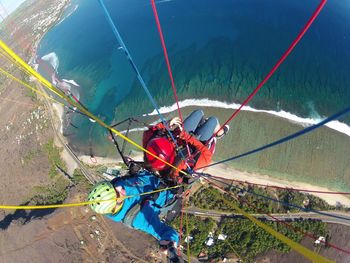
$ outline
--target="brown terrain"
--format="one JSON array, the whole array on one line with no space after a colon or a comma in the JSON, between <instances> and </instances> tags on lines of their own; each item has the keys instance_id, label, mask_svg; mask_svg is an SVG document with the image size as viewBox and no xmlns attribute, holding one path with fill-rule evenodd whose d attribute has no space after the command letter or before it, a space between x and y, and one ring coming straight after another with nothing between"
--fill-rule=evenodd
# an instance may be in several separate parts
<instances>
[{"instance_id":1,"label":"brown terrain","mask_svg":"<svg viewBox=\"0 0 350 263\"><path fill-rule=\"evenodd\" d=\"M2 262L150 262L155 260L147 256L150 244L154 243L148 236L136 231L129 231L119 223L114 223L101 216L95 216L88 207L81 207L79 208L65 209L57 210L48 216L38 213L31 215L24 212L16 212L12 217L6 225L2 222L1 241L1 254ZM69 198L70 202L76 202L83 199L84 195L74 194L75 198Z\"/></svg>"},{"instance_id":2,"label":"brown terrain","mask_svg":"<svg viewBox=\"0 0 350 263\"><path fill-rule=\"evenodd\" d=\"M155 240L146 234L128 228L119 223L115 223L101 216L94 215L88 207L79 207L53 210L0 210L0 262L157 262L161 261ZM44 100L13 81L0 74L0 140L1 144L0 153L0 175L1 179L0 190L0 203L13 205L32 204L35 196L42 194L43 189L51 189L59 183L69 190L65 203L85 201L87 189L86 183L79 183L75 185L60 173L56 172L51 177L52 164L48 153L45 149L45 145L55 137L56 146L63 148L62 141L58 139L52 124L52 110ZM5 42L27 61L31 61L35 54L36 47L44 33L58 21L65 8L69 4L69 0L51 0L41 1L29 0L0 25L1 39ZM329 229L333 237L332 242L349 250L350 227L330 225ZM258 262L305 262L302 258L294 252L283 254L272 252L257 259ZM29 81L19 71L0 54L0 66L20 78ZM350 258L334 250L328 249L322 254L339 262L349 262ZM303 241L306 246L312 248L310 241ZM74 162L72 158L67 157L68 162ZM66 168L72 165L66 163Z\"/></svg>"},{"instance_id":3,"label":"brown terrain","mask_svg":"<svg viewBox=\"0 0 350 263\"><path fill-rule=\"evenodd\" d=\"M154 262L159 255L149 256L155 251L155 241L146 235L128 228L119 223L115 223L101 216L95 216L87 206L78 208L42 210L0 210L0 262ZM44 100L14 81L0 74L0 141L2 146L0 150L0 175L1 179L0 190L0 203L8 205L33 204L33 198L39 195L51 195L45 189L49 189L58 195L63 193L56 193L54 188L57 184L66 185L62 192L72 183L61 174L54 171L54 176L50 176L52 167L45 145L55 137L55 132L52 128L51 121L51 112ZM35 53L36 47L44 33L57 22L65 9L69 4L68 0L33 1L29 0L0 24L1 32L1 39L27 61L31 61ZM77 185L69 188L68 197L64 202L72 202L85 201L87 188ZM28 78L0 54L0 67L10 72L18 78L28 82ZM57 146L62 147L59 140L55 138ZM37 84L30 82L33 87Z\"/></svg>"}]
</instances>

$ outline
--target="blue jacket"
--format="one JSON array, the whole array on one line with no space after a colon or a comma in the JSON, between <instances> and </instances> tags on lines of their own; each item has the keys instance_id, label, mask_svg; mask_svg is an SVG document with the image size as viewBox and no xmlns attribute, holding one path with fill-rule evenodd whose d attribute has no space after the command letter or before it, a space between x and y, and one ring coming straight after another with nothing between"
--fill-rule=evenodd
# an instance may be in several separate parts
<instances>
[{"instance_id":1,"label":"blue jacket","mask_svg":"<svg viewBox=\"0 0 350 263\"><path fill-rule=\"evenodd\" d=\"M153 195L147 195L139 196L139 194L151 191L158 189L161 183L157 177L148 172L140 172L136 177L121 178L113 183L115 187L120 186L125 190L127 196L138 195L138 196L125 199L122 207L119 213L107 215L107 217L117 222L123 222L128 211L138 204L142 205L131 224L132 228L148 233L158 240L166 240L178 243L179 239L178 233L172 228L159 219L160 209L175 196L168 190L160 192L158 198L155 200L151 199Z\"/></svg>"}]
</instances>

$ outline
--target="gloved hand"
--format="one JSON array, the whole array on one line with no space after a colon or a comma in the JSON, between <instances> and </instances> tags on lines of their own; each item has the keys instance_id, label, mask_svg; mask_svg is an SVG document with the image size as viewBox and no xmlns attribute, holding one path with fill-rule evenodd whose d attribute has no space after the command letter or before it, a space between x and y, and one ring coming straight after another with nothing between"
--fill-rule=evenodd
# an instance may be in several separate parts
<instances>
[{"instance_id":1,"label":"gloved hand","mask_svg":"<svg viewBox=\"0 0 350 263\"><path fill-rule=\"evenodd\" d=\"M175 118L171 119L170 124L169 122L170 129L175 130L173 129L179 128L181 132L182 130L182 123L180 118L178 117L173 117Z\"/></svg>"}]
</instances>

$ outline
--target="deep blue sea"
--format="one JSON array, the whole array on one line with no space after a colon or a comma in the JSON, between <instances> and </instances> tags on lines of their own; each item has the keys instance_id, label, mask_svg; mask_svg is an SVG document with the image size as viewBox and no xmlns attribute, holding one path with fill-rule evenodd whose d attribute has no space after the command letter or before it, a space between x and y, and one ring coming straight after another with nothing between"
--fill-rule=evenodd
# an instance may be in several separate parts
<instances>
[{"instance_id":1,"label":"deep blue sea","mask_svg":"<svg viewBox=\"0 0 350 263\"><path fill-rule=\"evenodd\" d=\"M282 1L278 0L158 0L157 6L180 100L191 98L209 98L230 103L241 103L267 73L301 29L318 4L317 0ZM153 111L152 106L138 82L130 65L117 42L97 0L73 0L71 5L67 10L64 20L51 29L41 41L38 53L41 56L54 52L59 60L58 75L62 78L75 81L80 85L78 89L82 103L108 123L133 115ZM284 110L302 117L320 117L327 116L350 105L350 1L336 0L329 2L311 28L290 56L249 105L259 109ZM148 0L105 0L106 4L118 29L151 91L160 106L174 104L172 92L150 3ZM95 124L77 115L74 119L74 123L79 129L73 129L71 139L78 149L87 151L89 143L96 145L107 143L104 136L105 132ZM350 123L350 118L342 120Z\"/></svg>"}]
</instances>

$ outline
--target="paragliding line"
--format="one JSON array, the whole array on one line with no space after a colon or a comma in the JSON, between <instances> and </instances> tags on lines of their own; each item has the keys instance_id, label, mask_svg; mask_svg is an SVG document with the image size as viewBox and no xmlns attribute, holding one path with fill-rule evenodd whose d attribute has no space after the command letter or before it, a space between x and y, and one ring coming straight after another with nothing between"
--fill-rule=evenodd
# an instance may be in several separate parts
<instances>
[{"instance_id":1,"label":"paragliding line","mask_svg":"<svg viewBox=\"0 0 350 263\"><path fill-rule=\"evenodd\" d=\"M223 163L241 158L264 150L286 142L296 138L300 136L310 132L325 125L325 124L329 122L340 118L350 113L350 107L347 108L329 117L318 123L304 129L271 143L258 148L239 155L235 156L216 162L209 165L198 168L197 170L217 165Z\"/></svg>"},{"instance_id":2,"label":"paragliding line","mask_svg":"<svg viewBox=\"0 0 350 263\"><path fill-rule=\"evenodd\" d=\"M222 197L223 202L230 206L238 212L258 226L263 229L270 234L296 251L313 262L332 262L332 261L319 255L285 236L266 224L260 221L235 204L223 198ZM205 177L201 177L203 178L223 191L228 193L228 194L232 195L232 193L224 190L219 186ZM208 189L213 195L217 195L217 193L209 188Z\"/></svg>"},{"instance_id":3,"label":"paragliding line","mask_svg":"<svg viewBox=\"0 0 350 263\"><path fill-rule=\"evenodd\" d=\"M350 221L350 218L346 217L329 214L318 210L307 208L302 207L298 205L286 202L281 201L267 196L256 193L255 192L250 190L246 190L237 186L233 185L231 186L242 191L245 191L251 194L274 202L279 203L285 206L294 207L302 210L306 212L311 212L315 213L329 217ZM203 176L203 178L210 178L214 180L218 181L222 183L222 181L216 178L218 177L207 174L202 173L201 176Z\"/></svg>"},{"instance_id":4,"label":"paragliding line","mask_svg":"<svg viewBox=\"0 0 350 263\"><path fill-rule=\"evenodd\" d=\"M121 133L108 125L96 116L86 109L79 104L69 99L69 97L61 91L54 86L37 72L32 68L12 50L0 39L0 47L14 59L18 64L34 77L47 88L66 100L69 103L73 106L76 107L85 114L89 116L93 120L95 121L103 127L109 129L128 142L139 149L147 153L153 157L180 172L181 174L188 175L186 172L181 170L168 162L165 161L132 140L130 138L126 137ZM7 74L11 75L10 73Z\"/></svg>"},{"instance_id":5,"label":"paragliding line","mask_svg":"<svg viewBox=\"0 0 350 263\"><path fill-rule=\"evenodd\" d=\"M220 130L222 130L224 126L228 124L239 112L255 95L264 85L271 77L289 55L308 30L314 21L318 16L325 5L327 1L328 0L321 0L320 4L318 6L314 12L301 31L291 44L270 71L254 90L231 116L220 128L212 137L216 136Z\"/></svg>"},{"instance_id":6,"label":"paragliding line","mask_svg":"<svg viewBox=\"0 0 350 263\"><path fill-rule=\"evenodd\" d=\"M109 12L106 7L103 0L98 0L110 25L115 36L118 42L123 49L124 52L133 69L134 70L139 81L141 85L145 91L152 104L165 127L170 136L172 140L175 144L177 149L178 147L179 149L177 142L169 128L167 123L162 114L160 113L159 108L156 102L150 92L137 67L132 58L130 53L127 48L112 19ZM190 168L184 155L180 150L179 152L181 156L181 157L186 163L188 167L189 168Z\"/></svg>"},{"instance_id":7,"label":"paragliding line","mask_svg":"<svg viewBox=\"0 0 350 263\"><path fill-rule=\"evenodd\" d=\"M262 213L272 218L279 223L283 224L290 228L303 234L311 238L316 240L317 238L315 235L304 230L293 226L294 225L289 224L286 222L280 220L272 215L261 210L246 200L238 199L244 201L246 204L255 209L260 213ZM320 241L333 248L348 254L350 254L350 251L347 250L336 246L328 242ZM223 184L225 184L229 186L230 187L234 186L232 185L227 183L222 180L216 179L217 177L210 175L210 178ZM225 192L230 194L229 192L225 190L218 186L219 185L213 184L218 187ZM211 183L213 183L211 181L206 178L203 178L206 180Z\"/></svg>"}]
</instances>

